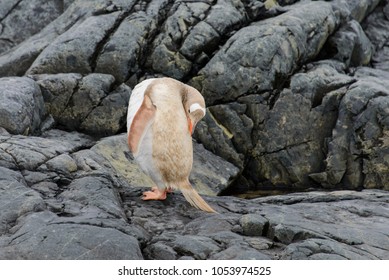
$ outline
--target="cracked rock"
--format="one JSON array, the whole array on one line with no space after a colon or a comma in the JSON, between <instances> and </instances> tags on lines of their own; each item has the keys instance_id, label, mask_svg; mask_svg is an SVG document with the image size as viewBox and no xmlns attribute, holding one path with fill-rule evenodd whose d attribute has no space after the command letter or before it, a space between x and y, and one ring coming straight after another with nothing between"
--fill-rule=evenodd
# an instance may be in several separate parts
<instances>
[{"instance_id":1,"label":"cracked rock","mask_svg":"<svg viewBox=\"0 0 389 280\"><path fill-rule=\"evenodd\" d=\"M44 119L45 115L45 109L42 96L40 89L33 80L25 77L10 77L6 78L0 78L0 126L4 128L9 132L13 134L32 134L39 130L41 123Z\"/></svg>"}]
</instances>

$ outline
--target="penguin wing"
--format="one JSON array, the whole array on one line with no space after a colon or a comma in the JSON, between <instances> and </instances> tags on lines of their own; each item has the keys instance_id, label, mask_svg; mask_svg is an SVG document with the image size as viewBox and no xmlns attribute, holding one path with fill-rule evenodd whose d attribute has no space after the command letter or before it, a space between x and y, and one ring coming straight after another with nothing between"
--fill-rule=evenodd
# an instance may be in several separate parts
<instances>
[{"instance_id":1,"label":"penguin wing","mask_svg":"<svg viewBox=\"0 0 389 280\"><path fill-rule=\"evenodd\" d=\"M148 79L136 85L134 89L132 91L129 102L127 116L127 129L128 133L130 133L131 127L131 125L136 114L143 103L146 90L150 84L156 80L157 79L151 78L153 79Z\"/></svg>"},{"instance_id":2,"label":"penguin wing","mask_svg":"<svg viewBox=\"0 0 389 280\"><path fill-rule=\"evenodd\" d=\"M154 121L156 109L148 95L145 95L144 100L134 117L128 135L128 143L131 151L135 155L138 151L138 147L144 136Z\"/></svg>"},{"instance_id":3,"label":"penguin wing","mask_svg":"<svg viewBox=\"0 0 389 280\"><path fill-rule=\"evenodd\" d=\"M131 150L133 154L137 154L139 144L150 126L153 122L155 115L156 109L151 100L149 96L145 94L147 87L156 79L149 79L142 82L135 87L131 95L128 108L127 119L128 143Z\"/></svg>"}]
</instances>

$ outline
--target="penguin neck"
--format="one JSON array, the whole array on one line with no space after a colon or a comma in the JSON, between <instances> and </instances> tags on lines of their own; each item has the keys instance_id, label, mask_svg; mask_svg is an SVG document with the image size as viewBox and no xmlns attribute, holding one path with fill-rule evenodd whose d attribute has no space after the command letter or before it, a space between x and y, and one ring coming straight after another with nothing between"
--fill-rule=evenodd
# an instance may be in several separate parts
<instances>
[{"instance_id":1,"label":"penguin neck","mask_svg":"<svg viewBox=\"0 0 389 280\"><path fill-rule=\"evenodd\" d=\"M175 90L168 89L163 86L160 87L153 92L151 97L153 101L153 103L157 108L157 110L161 112L165 112L178 111L183 109L182 96L180 92Z\"/></svg>"}]
</instances>

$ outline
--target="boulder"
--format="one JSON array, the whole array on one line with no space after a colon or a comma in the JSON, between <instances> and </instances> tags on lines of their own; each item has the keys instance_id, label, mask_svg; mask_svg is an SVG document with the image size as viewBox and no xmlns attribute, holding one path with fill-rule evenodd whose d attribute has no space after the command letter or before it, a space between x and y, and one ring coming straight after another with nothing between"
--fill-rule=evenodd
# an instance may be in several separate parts
<instances>
[{"instance_id":1,"label":"boulder","mask_svg":"<svg viewBox=\"0 0 389 280\"><path fill-rule=\"evenodd\" d=\"M129 87L124 84L116 86L114 77L106 74L91 74L84 76L74 73L67 74L57 74L49 75L45 74L32 76L37 82L41 89L47 110L53 117L59 127L69 130L77 130L97 136L105 136L117 133L125 127L126 122L127 106L131 91Z\"/></svg>"},{"instance_id":2,"label":"boulder","mask_svg":"<svg viewBox=\"0 0 389 280\"><path fill-rule=\"evenodd\" d=\"M328 143L328 155L326 159L326 171L322 173L312 175L314 179L318 180L322 185L336 185L340 184L351 188L382 188L388 190L385 182L388 175L388 168L389 164L387 156L388 150L388 136L387 109L389 92L388 89L389 83L381 78L371 77L361 68L357 73L358 81L349 87L340 104L339 114L333 134L332 140ZM376 75L381 75L379 71Z\"/></svg>"},{"instance_id":3,"label":"boulder","mask_svg":"<svg viewBox=\"0 0 389 280\"><path fill-rule=\"evenodd\" d=\"M4 52L22 42L23 40L28 38L42 30L48 24L62 14L67 7L68 3L62 4L61 1L50 1L48 2L43 0L23 1L11 0L13 1L4 1L0 5L0 49L0 53ZM72 1L64 1L68 2Z\"/></svg>"},{"instance_id":4,"label":"boulder","mask_svg":"<svg viewBox=\"0 0 389 280\"><path fill-rule=\"evenodd\" d=\"M45 116L45 109L42 94L40 89L36 83L32 79L24 77L8 77L4 78L0 78L0 126L4 128L13 134L32 134L38 131Z\"/></svg>"}]
</instances>

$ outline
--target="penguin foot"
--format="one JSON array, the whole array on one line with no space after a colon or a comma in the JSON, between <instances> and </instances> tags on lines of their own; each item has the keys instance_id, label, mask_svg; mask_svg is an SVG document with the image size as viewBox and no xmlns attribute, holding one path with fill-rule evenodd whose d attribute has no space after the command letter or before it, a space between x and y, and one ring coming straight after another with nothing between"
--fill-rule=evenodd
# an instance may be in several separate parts
<instances>
[{"instance_id":1,"label":"penguin foot","mask_svg":"<svg viewBox=\"0 0 389 280\"><path fill-rule=\"evenodd\" d=\"M143 192L142 200L165 200L166 198L167 190L161 190L157 187L152 187L151 191L149 191Z\"/></svg>"}]
</instances>

